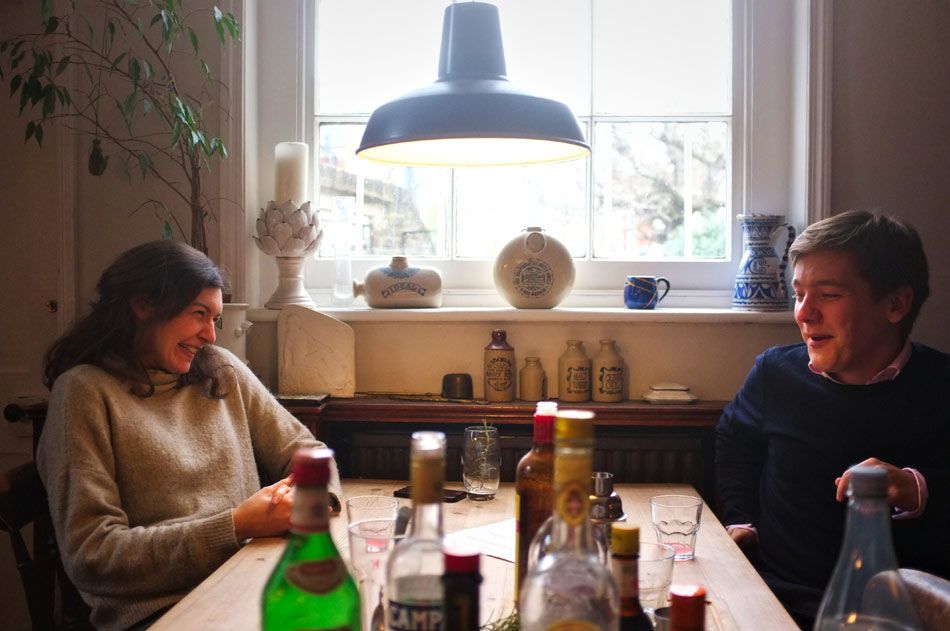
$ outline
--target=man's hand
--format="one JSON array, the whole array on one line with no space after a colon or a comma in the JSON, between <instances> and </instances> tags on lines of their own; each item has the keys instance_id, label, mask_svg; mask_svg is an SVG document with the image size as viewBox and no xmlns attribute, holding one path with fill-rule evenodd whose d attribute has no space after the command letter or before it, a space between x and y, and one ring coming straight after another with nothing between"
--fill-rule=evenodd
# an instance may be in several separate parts
<instances>
[{"instance_id":1,"label":"man's hand","mask_svg":"<svg viewBox=\"0 0 950 631\"><path fill-rule=\"evenodd\" d=\"M748 528L735 527L728 529L728 533L732 539L744 554L747 557L751 558L757 545L757 535L755 531Z\"/></svg>"},{"instance_id":2,"label":"man's hand","mask_svg":"<svg viewBox=\"0 0 950 631\"><path fill-rule=\"evenodd\" d=\"M873 457L861 462L854 466L873 466L884 469L887 473L888 483L887 501L892 506L907 511L913 511L918 508L919 496L917 481L914 474ZM852 473L848 470L835 480L837 501L841 502L846 499L846 494Z\"/></svg>"},{"instance_id":3,"label":"man's hand","mask_svg":"<svg viewBox=\"0 0 950 631\"><path fill-rule=\"evenodd\" d=\"M293 500L292 478L288 477L260 490L236 507L233 512L233 518L236 538L239 542L252 537L273 536L287 532L290 527L290 519Z\"/></svg>"}]
</instances>

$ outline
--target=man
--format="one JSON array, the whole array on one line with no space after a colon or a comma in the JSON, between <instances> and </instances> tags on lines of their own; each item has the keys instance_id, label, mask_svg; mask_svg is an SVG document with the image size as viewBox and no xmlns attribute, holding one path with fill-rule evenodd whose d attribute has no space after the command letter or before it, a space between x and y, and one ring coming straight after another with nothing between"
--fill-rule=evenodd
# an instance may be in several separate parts
<instances>
[{"instance_id":1,"label":"man","mask_svg":"<svg viewBox=\"0 0 950 631\"><path fill-rule=\"evenodd\" d=\"M789 252L793 268L794 312L804 343L770 349L759 357L735 399L726 408L717 427L717 466L722 516L734 540L752 557L761 574L798 623L810 629L842 543L850 466L861 463L883 467L888 474L894 541L900 565L950 576L950 356L908 340L914 322L929 292L926 258L917 231L897 219L854 210L812 224L796 239Z\"/></svg>"}]
</instances>

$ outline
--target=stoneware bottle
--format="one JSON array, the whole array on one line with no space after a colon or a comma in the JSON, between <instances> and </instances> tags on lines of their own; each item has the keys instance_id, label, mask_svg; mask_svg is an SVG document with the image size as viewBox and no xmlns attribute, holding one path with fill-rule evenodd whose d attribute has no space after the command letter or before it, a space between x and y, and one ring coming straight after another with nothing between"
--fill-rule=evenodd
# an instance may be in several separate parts
<instances>
[{"instance_id":1,"label":"stoneware bottle","mask_svg":"<svg viewBox=\"0 0 950 631\"><path fill-rule=\"evenodd\" d=\"M491 341L484 349L484 387L486 400L496 402L507 402L515 399L515 373L516 369L513 347L507 342L505 329L494 329L491 334Z\"/></svg>"},{"instance_id":2,"label":"stoneware bottle","mask_svg":"<svg viewBox=\"0 0 950 631\"><path fill-rule=\"evenodd\" d=\"M567 350L558 358L558 400L566 402L583 402L590 400L591 361L583 351L583 342L579 340L567 340Z\"/></svg>"},{"instance_id":3,"label":"stoneware bottle","mask_svg":"<svg viewBox=\"0 0 950 631\"><path fill-rule=\"evenodd\" d=\"M523 309L536 308L554 308L569 294L575 279L575 270L572 256L566 247L558 240L547 234L539 227L527 227L523 233L504 246L496 258L494 266L494 280L496 288L502 297L515 308Z\"/></svg>"},{"instance_id":4,"label":"stoneware bottle","mask_svg":"<svg viewBox=\"0 0 950 631\"><path fill-rule=\"evenodd\" d=\"M592 361L592 375L591 392L593 401L602 402L618 402L623 400L624 370L623 359L616 349L615 340L600 340L600 349Z\"/></svg>"},{"instance_id":5,"label":"stoneware bottle","mask_svg":"<svg viewBox=\"0 0 950 631\"><path fill-rule=\"evenodd\" d=\"M547 385L545 373L538 357L527 357L519 375L520 397L521 400L534 402L547 399Z\"/></svg>"},{"instance_id":6,"label":"stoneware bottle","mask_svg":"<svg viewBox=\"0 0 950 631\"><path fill-rule=\"evenodd\" d=\"M354 297L364 295L368 306L374 308L433 308L442 306L442 280L438 271L433 268L421 266L410 266L405 256L394 256L388 266L377 267L367 272L363 283L353 282Z\"/></svg>"}]
</instances>

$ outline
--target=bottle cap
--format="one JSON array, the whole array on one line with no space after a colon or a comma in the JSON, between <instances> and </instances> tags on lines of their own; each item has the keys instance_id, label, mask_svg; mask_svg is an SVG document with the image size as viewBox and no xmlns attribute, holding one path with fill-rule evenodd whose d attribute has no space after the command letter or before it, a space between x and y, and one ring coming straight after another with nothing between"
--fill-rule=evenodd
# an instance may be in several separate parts
<instances>
[{"instance_id":1,"label":"bottle cap","mask_svg":"<svg viewBox=\"0 0 950 631\"><path fill-rule=\"evenodd\" d=\"M591 494L598 497L607 497L611 495L613 491L613 473L599 471L592 473L591 482Z\"/></svg>"},{"instance_id":2,"label":"bottle cap","mask_svg":"<svg viewBox=\"0 0 950 631\"><path fill-rule=\"evenodd\" d=\"M555 441L578 439L593 439L593 425L594 413L590 411L580 410L560 410L557 414L557 418L555 426Z\"/></svg>"},{"instance_id":3,"label":"bottle cap","mask_svg":"<svg viewBox=\"0 0 950 631\"><path fill-rule=\"evenodd\" d=\"M610 548L613 553L626 556L631 556L639 554L639 527L637 526L620 522L615 522L611 524L612 529L610 541Z\"/></svg>"},{"instance_id":4,"label":"bottle cap","mask_svg":"<svg viewBox=\"0 0 950 631\"><path fill-rule=\"evenodd\" d=\"M557 402L553 401L540 401L536 403L535 416L548 416L553 417L557 415Z\"/></svg>"},{"instance_id":5,"label":"bottle cap","mask_svg":"<svg viewBox=\"0 0 950 631\"><path fill-rule=\"evenodd\" d=\"M330 479L334 454L333 450L326 448L306 448L297 450L292 459L292 471L295 483L302 486L320 486L327 485Z\"/></svg>"},{"instance_id":6,"label":"bottle cap","mask_svg":"<svg viewBox=\"0 0 950 631\"><path fill-rule=\"evenodd\" d=\"M480 570L480 555L478 552L458 547L446 547L444 550L444 565L446 573L467 574L479 574Z\"/></svg>"},{"instance_id":7,"label":"bottle cap","mask_svg":"<svg viewBox=\"0 0 950 631\"><path fill-rule=\"evenodd\" d=\"M850 469L851 476L850 481L850 491L853 496L864 497L886 497L888 484L886 471L878 467L870 466L855 466Z\"/></svg>"},{"instance_id":8,"label":"bottle cap","mask_svg":"<svg viewBox=\"0 0 950 631\"><path fill-rule=\"evenodd\" d=\"M701 631L704 627L704 621L706 601L706 591L700 584L675 584L670 587L670 598L671 602L670 623L670 628L685 631Z\"/></svg>"}]
</instances>

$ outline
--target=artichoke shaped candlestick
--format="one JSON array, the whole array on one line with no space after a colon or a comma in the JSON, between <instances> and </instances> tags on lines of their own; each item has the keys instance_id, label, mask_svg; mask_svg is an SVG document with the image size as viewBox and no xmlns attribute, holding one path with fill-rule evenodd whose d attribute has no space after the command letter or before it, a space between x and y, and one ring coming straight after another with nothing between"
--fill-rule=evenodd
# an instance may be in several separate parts
<instances>
[{"instance_id":1,"label":"artichoke shaped candlestick","mask_svg":"<svg viewBox=\"0 0 950 631\"><path fill-rule=\"evenodd\" d=\"M322 239L323 233L318 220L317 211L311 209L311 202L306 202L298 207L292 199L278 205L272 199L263 210L256 222L258 235L252 237L262 252L275 257L278 270L278 285L271 297L265 304L265 308L280 309L290 304L311 307L316 306L304 287L303 268L305 258L316 251Z\"/></svg>"}]
</instances>

